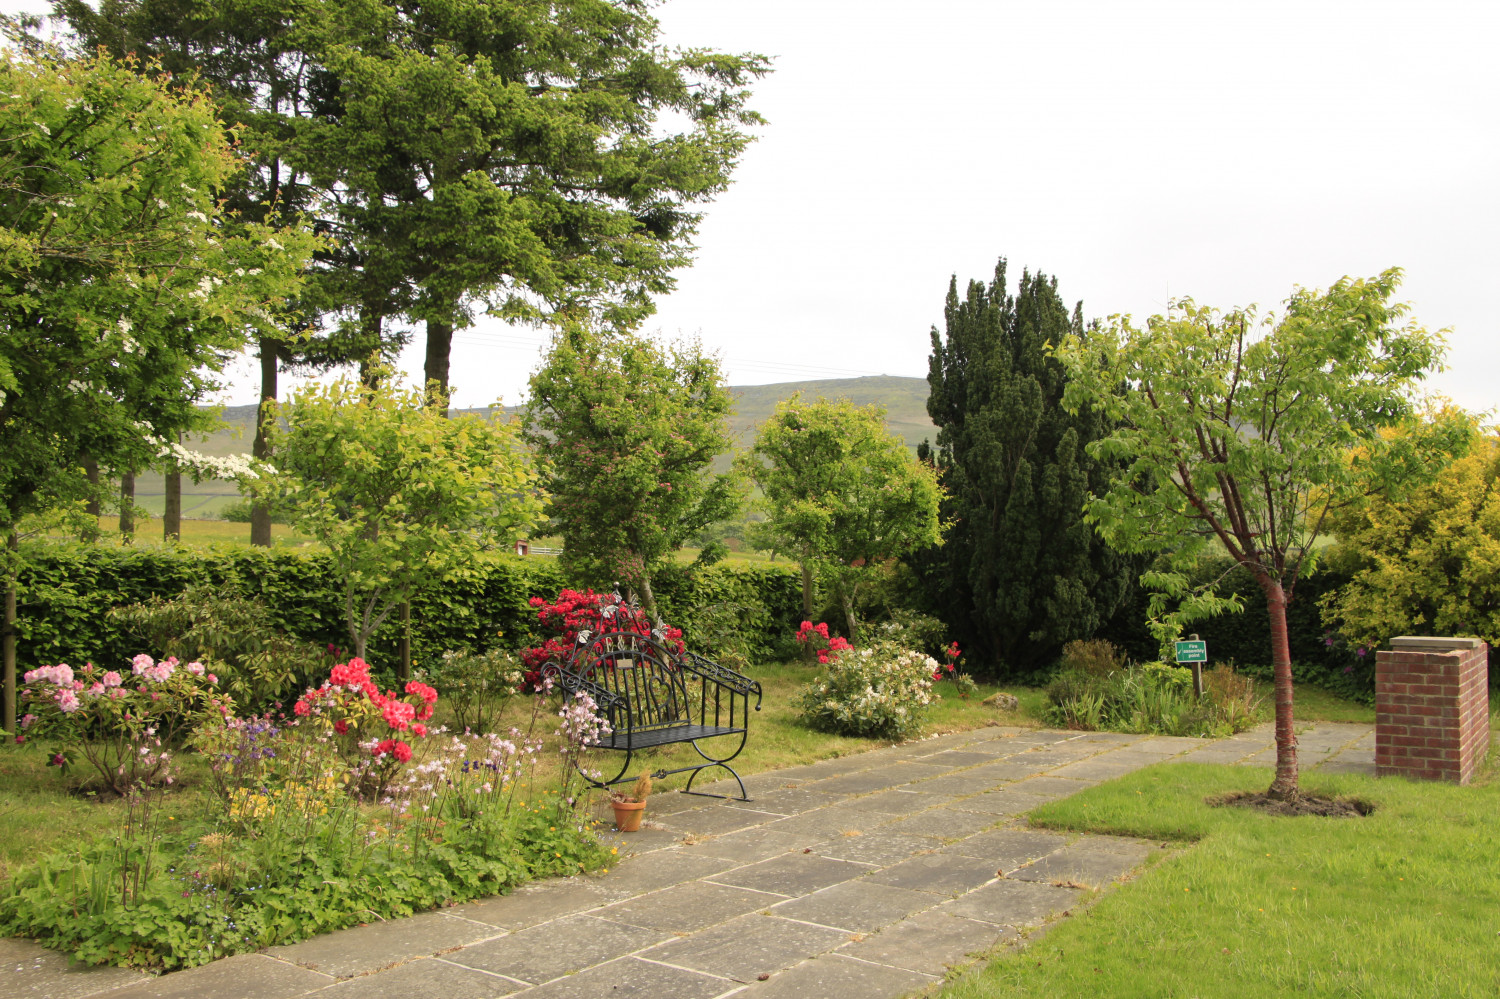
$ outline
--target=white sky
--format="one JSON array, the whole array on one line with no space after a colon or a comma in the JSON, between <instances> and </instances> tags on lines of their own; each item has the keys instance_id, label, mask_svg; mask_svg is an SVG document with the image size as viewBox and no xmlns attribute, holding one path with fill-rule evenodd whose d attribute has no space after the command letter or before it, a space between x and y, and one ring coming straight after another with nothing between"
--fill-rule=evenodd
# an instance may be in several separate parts
<instances>
[{"instance_id":1,"label":"white sky","mask_svg":"<svg viewBox=\"0 0 1500 999\"><path fill-rule=\"evenodd\" d=\"M1500 51L1500 6L1482 2L1287 2L1012 0L845 0L667 0L657 8L666 43L774 55L776 70L757 86L753 106L768 118L725 194L707 208L696 261L645 328L697 336L724 356L732 384L877 374L922 376L949 277L988 279L997 257L1055 275L1068 305L1082 297L1086 316L1162 312L1169 294L1225 307L1253 302L1274 308L1296 283L1313 287L1399 265L1407 272L1401 295L1424 326L1451 327L1449 369L1433 385L1473 410L1500 406L1493 370L1500 358L1489 291L1500 268L1496 51ZM456 337L453 375L457 406L519 401L544 339L542 331L486 321ZM257 385L248 365L226 401L252 402ZM421 373L420 335L402 366ZM35 8L40 3L0 0L0 9Z\"/></svg>"}]
</instances>

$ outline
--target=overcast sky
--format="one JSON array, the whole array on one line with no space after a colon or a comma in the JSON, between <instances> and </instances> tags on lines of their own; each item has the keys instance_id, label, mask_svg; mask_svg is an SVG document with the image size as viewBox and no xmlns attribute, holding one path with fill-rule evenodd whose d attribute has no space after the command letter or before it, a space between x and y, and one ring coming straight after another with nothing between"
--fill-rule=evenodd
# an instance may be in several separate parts
<instances>
[{"instance_id":1,"label":"overcast sky","mask_svg":"<svg viewBox=\"0 0 1500 999\"><path fill-rule=\"evenodd\" d=\"M756 87L752 105L767 118L724 195L706 209L695 262L644 328L698 337L724 357L732 384L880 374L922 376L949 277L988 279L997 259L1057 276L1066 301L1083 300L1086 316L1162 312L1170 295L1226 307L1254 302L1274 308L1296 284L1322 288L1343 275L1368 276L1394 265L1407 272L1401 296L1428 328L1451 327L1449 367L1434 386L1474 410L1500 406L1494 371L1500 358L1491 297L1500 267L1500 129L1496 129L1500 5L1478 2L1174 2L954 0L835 2L831 0L667 0L656 8L666 43L770 54L776 70ZM544 338L542 331L485 321L456 337L453 376L458 406L519 400ZM256 384L247 365L227 401L253 402ZM420 374L420 336L403 365ZM0 0L10 10L41 5Z\"/></svg>"}]
</instances>

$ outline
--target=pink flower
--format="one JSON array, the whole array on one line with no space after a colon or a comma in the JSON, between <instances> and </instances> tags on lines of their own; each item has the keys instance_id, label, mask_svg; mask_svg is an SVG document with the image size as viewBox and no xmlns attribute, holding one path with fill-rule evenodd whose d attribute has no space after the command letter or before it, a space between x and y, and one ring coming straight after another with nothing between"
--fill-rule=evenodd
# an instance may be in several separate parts
<instances>
[{"instance_id":1,"label":"pink flower","mask_svg":"<svg viewBox=\"0 0 1500 999\"><path fill-rule=\"evenodd\" d=\"M216 675L212 673L208 673L205 678L212 684L218 684L218 679Z\"/></svg>"},{"instance_id":2,"label":"pink flower","mask_svg":"<svg viewBox=\"0 0 1500 999\"><path fill-rule=\"evenodd\" d=\"M408 762L412 757L412 751L409 745L403 741L397 741L394 745L392 752L395 758L401 762Z\"/></svg>"},{"instance_id":3,"label":"pink flower","mask_svg":"<svg viewBox=\"0 0 1500 999\"><path fill-rule=\"evenodd\" d=\"M411 731L418 737L425 737L428 731L425 725L419 723L411 726Z\"/></svg>"},{"instance_id":4,"label":"pink flower","mask_svg":"<svg viewBox=\"0 0 1500 999\"><path fill-rule=\"evenodd\" d=\"M135 656L132 660L133 674L139 675L146 669L154 665L154 660L149 655L143 654Z\"/></svg>"},{"instance_id":5,"label":"pink flower","mask_svg":"<svg viewBox=\"0 0 1500 999\"><path fill-rule=\"evenodd\" d=\"M107 671L102 678L102 682L106 688L113 688L121 686L123 681L120 673L116 671Z\"/></svg>"},{"instance_id":6,"label":"pink flower","mask_svg":"<svg viewBox=\"0 0 1500 999\"><path fill-rule=\"evenodd\" d=\"M195 661L187 664L186 669L195 676L202 676L205 672L205 667L199 662Z\"/></svg>"},{"instance_id":7,"label":"pink flower","mask_svg":"<svg viewBox=\"0 0 1500 999\"><path fill-rule=\"evenodd\" d=\"M337 734L346 734L349 730L349 726L348 721L340 720L334 723L334 729Z\"/></svg>"},{"instance_id":8,"label":"pink flower","mask_svg":"<svg viewBox=\"0 0 1500 999\"><path fill-rule=\"evenodd\" d=\"M110 688L107 695L112 699L116 700L121 699L127 696L128 692L125 688L121 687Z\"/></svg>"},{"instance_id":9,"label":"pink flower","mask_svg":"<svg viewBox=\"0 0 1500 999\"><path fill-rule=\"evenodd\" d=\"M64 713L71 713L79 709L80 703L75 693L70 690L62 690L55 695L58 706Z\"/></svg>"},{"instance_id":10,"label":"pink flower","mask_svg":"<svg viewBox=\"0 0 1500 999\"><path fill-rule=\"evenodd\" d=\"M96 682L89 689L89 693L96 696L105 692L106 688L102 683Z\"/></svg>"},{"instance_id":11,"label":"pink flower","mask_svg":"<svg viewBox=\"0 0 1500 999\"><path fill-rule=\"evenodd\" d=\"M24 715L20 720L20 728L24 730L29 728L36 720L37 716L29 713Z\"/></svg>"}]
</instances>

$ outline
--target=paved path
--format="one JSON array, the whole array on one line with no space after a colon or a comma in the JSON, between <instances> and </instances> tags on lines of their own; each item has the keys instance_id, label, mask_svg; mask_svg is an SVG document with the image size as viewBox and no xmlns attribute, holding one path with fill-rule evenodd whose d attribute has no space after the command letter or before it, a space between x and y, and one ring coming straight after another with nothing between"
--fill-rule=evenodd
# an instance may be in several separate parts
<instances>
[{"instance_id":1,"label":"paved path","mask_svg":"<svg viewBox=\"0 0 1500 999\"><path fill-rule=\"evenodd\" d=\"M321 999L482 999L510 995L532 999L597 999L601 997L867 999L901 996L938 979L946 968L1001 941L1034 936L1088 893L1137 867L1156 844L1128 839L1031 831L1016 817L1037 805L1163 760L1264 764L1275 761L1269 726L1220 741L995 727L955 734L747 778L753 803L727 803L668 793L651 799L652 828L619 839L634 855L603 875L553 880L504 896L401 920L351 929L157 978L115 968L83 969L28 941L0 939L0 997L143 999L282 999L314 994ZM1322 724L1300 734L1302 765L1374 774L1372 726Z\"/></svg>"}]
</instances>

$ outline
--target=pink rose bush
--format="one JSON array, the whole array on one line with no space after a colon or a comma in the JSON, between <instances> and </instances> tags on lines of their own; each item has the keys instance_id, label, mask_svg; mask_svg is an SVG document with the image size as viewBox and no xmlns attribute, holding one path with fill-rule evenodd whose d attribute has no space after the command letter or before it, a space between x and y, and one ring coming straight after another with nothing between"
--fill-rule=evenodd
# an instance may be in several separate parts
<instances>
[{"instance_id":1,"label":"pink rose bush","mask_svg":"<svg viewBox=\"0 0 1500 999\"><path fill-rule=\"evenodd\" d=\"M50 758L65 772L84 761L96 772L105 787L121 795L138 786L171 782L171 750L189 730L210 719L217 721L230 715L233 702L217 689L217 678L198 663L182 664L173 656L158 662L144 653L133 658L129 672L98 669L92 662L76 670L65 663L44 666L25 672L20 697L26 712L21 721L21 738L47 737L57 745Z\"/></svg>"}]
</instances>

